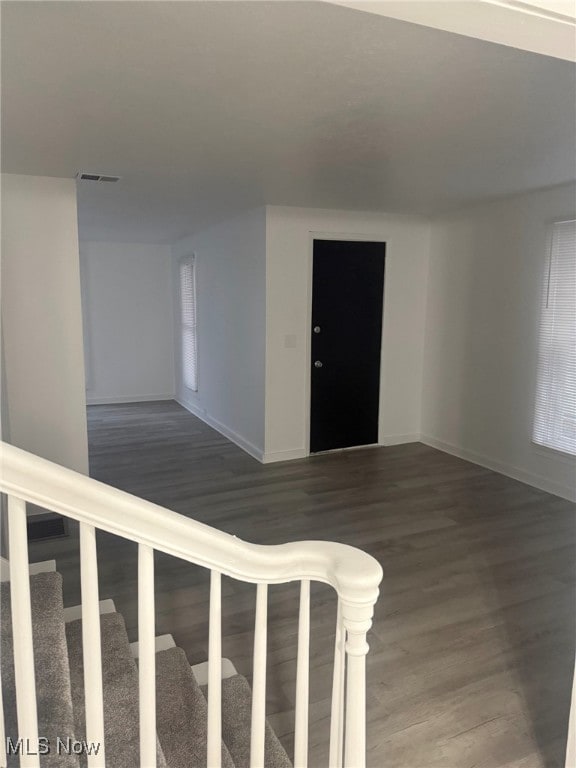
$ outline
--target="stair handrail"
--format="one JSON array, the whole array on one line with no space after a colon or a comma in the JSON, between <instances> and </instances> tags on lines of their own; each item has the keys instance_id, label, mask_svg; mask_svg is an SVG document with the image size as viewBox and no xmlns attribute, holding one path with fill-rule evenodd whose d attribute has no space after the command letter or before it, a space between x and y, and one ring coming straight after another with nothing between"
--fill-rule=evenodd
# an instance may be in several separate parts
<instances>
[{"instance_id":1,"label":"stair handrail","mask_svg":"<svg viewBox=\"0 0 576 768\"><path fill-rule=\"evenodd\" d=\"M254 544L79 473L4 442L0 440L0 491L116 535L148 545L152 548L243 581L270 584L304 580L320 581L331 585L346 603L374 605L377 597L383 569L375 558L351 545L328 541L302 541L272 545Z\"/></svg>"},{"instance_id":2,"label":"stair handrail","mask_svg":"<svg viewBox=\"0 0 576 768\"><path fill-rule=\"evenodd\" d=\"M14 636L20 638L14 647L19 732L37 737L36 702L26 526L26 503L31 503L80 522L80 553L84 657L93 660L84 669L87 738L103 747L99 754L88 757L89 768L105 768L104 727L96 537L97 529L138 542L138 615L140 707L140 756L142 765L156 765L154 573L154 549L208 569L211 573L209 641L209 689L217 693L208 696L208 760L211 765L220 765L221 703L219 691L221 656L221 574L257 585L251 730L251 766L264 765L267 585L296 581L301 583L295 716L295 762L299 767L307 764L308 734L308 682L310 581L317 581L332 585L338 596L330 728L330 768L364 768L366 749L366 644L383 570L375 558L352 546L330 541L302 541L273 545L254 544L0 441L0 489L7 497L11 591ZM39 768L38 758L33 756L25 764Z\"/></svg>"}]
</instances>

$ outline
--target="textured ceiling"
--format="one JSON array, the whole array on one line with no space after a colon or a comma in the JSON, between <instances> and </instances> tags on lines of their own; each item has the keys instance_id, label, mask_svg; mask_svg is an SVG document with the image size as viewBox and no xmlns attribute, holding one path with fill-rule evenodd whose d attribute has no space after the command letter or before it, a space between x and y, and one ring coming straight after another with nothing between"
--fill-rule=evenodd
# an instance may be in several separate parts
<instances>
[{"instance_id":1,"label":"textured ceiling","mask_svg":"<svg viewBox=\"0 0 576 768\"><path fill-rule=\"evenodd\" d=\"M563 183L575 178L575 66L571 63L324 3L292 2L10 2L2 4L2 162L6 172L71 177L79 170L122 175L119 184L79 184L80 235L85 239L171 242L247 207L274 204L429 213L483 198Z\"/></svg>"}]
</instances>

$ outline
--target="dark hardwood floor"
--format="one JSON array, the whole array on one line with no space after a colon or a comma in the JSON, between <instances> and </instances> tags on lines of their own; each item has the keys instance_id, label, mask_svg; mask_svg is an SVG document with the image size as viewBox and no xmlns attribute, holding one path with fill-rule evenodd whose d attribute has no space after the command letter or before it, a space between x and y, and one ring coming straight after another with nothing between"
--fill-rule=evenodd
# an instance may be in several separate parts
<instances>
[{"instance_id":1,"label":"dark hardwood floor","mask_svg":"<svg viewBox=\"0 0 576 768\"><path fill-rule=\"evenodd\" d=\"M368 764L374 768L560 768L563 764L575 650L576 560L576 507L569 502L420 444L330 454L280 464L262 465L173 402L89 407L90 473L100 480L254 542L271 544L302 539L333 539L364 548L383 564L384 579L370 640L368 663ZM208 575L200 569L156 553L157 633L172 633L193 664L206 659ZM268 661L270 721L291 754L298 601L297 584L270 587ZM326 765L335 601L327 586L313 587L310 767ZM111 597L125 617L131 639L136 639L136 546L124 540L99 534L100 597ZM255 587L224 579L223 652L250 678ZM77 538L74 529L68 538L30 544L32 561L54 557L64 578L66 605L79 603Z\"/></svg>"}]
</instances>

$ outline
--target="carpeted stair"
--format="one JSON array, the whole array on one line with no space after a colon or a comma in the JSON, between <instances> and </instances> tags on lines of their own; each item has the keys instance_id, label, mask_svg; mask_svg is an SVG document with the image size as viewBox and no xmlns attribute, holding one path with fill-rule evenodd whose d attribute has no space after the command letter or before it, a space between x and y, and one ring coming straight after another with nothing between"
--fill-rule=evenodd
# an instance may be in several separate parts
<instances>
[{"instance_id":1,"label":"carpeted stair","mask_svg":"<svg viewBox=\"0 0 576 768\"><path fill-rule=\"evenodd\" d=\"M102 671L104 704L104 730L107 768L140 768L139 736L139 692L138 671L131 652L123 617L117 613L101 614ZM82 620L75 620L66 625L72 694L77 738L86 739L85 718L82 641ZM163 753L158 747L157 768L167 768ZM80 765L87 765L84 755Z\"/></svg>"},{"instance_id":2,"label":"carpeted stair","mask_svg":"<svg viewBox=\"0 0 576 768\"><path fill-rule=\"evenodd\" d=\"M51 745L55 745L58 736L63 740L75 737L73 710L62 598L62 580L60 574L52 572L38 574L30 578L37 704L38 708L38 736L48 738ZM10 583L2 583L0 587L1 599L1 639L0 652L5 728L6 736L17 742L17 729L10 591ZM78 758L73 755L58 754L54 750L41 758L42 768L79 768ZM20 758L16 755L8 755L8 766L18 766Z\"/></svg>"},{"instance_id":3,"label":"carpeted stair","mask_svg":"<svg viewBox=\"0 0 576 768\"><path fill-rule=\"evenodd\" d=\"M85 739L85 722L82 635L82 623L80 619L65 623L62 599L62 578L57 572L35 574L30 577L34 644L39 735L47 737L54 746L57 739ZM206 768L207 756L206 748L207 714L206 689L199 686L182 648L171 648L156 653L158 768ZM106 768L140 768L139 752L138 669L132 655L123 618L119 613L103 613L101 619ZM222 768L248 768L250 749L251 689L245 678L237 674L222 681ZM17 727L9 582L0 585L1 617L0 658L6 735L17 742ZM265 768L292 768L289 759L272 728L266 723ZM86 757L59 753L53 748L48 754L39 756L41 768L86 768ZM8 767L19 766L19 758L15 755L8 758Z\"/></svg>"},{"instance_id":4,"label":"carpeted stair","mask_svg":"<svg viewBox=\"0 0 576 768\"><path fill-rule=\"evenodd\" d=\"M233 760L235 768L250 768L251 701L252 697L250 685L244 676L237 674L222 681L222 737L229 750ZM291 763L276 734L266 720L265 727L265 768L291 768Z\"/></svg>"},{"instance_id":5,"label":"carpeted stair","mask_svg":"<svg viewBox=\"0 0 576 768\"><path fill-rule=\"evenodd\" d=\"M156 654L157 704L157 731L169 768L188 768L192 766L207 766L207 701L196 681L184 652L181 648L172 648ZM225 743L222 747L222 768L236 768Z\"/></svg>"}]
</instances>

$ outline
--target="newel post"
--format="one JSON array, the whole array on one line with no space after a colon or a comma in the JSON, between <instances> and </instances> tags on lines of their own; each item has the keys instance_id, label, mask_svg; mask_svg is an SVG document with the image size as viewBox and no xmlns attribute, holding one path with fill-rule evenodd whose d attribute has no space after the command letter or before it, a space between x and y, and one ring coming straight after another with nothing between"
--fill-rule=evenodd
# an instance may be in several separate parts
<instances>
[{"instance_id":1,"label":"newel post","mask_svg":"<svg viewBox=\"0 0 576 768\"><path fill-rule=\"evenodd\" d=\"M346 694L345 735L344 764L345 768L364 768L366 761L366 657L369 647L365 637L372 624L374 603L360 605L342 602L342 616L346 639L346 665L347 671Z\"/></svg>"}]
</instances>

